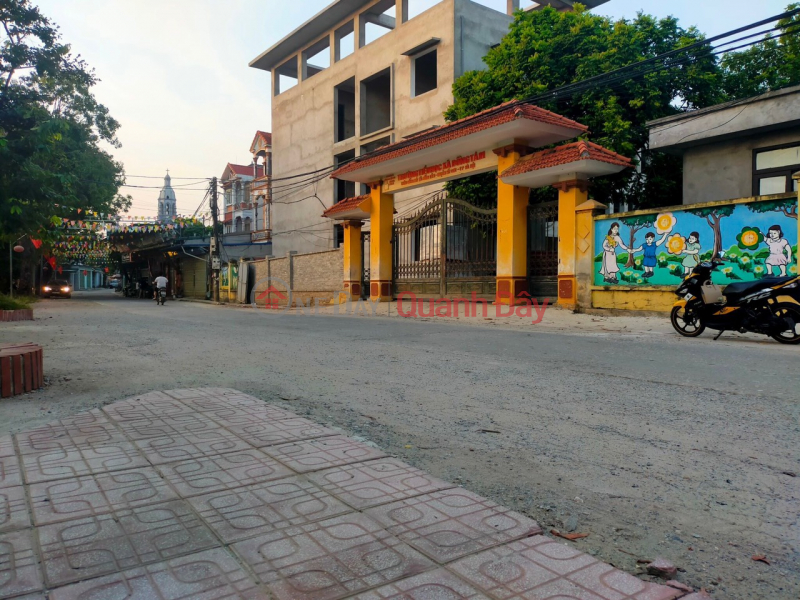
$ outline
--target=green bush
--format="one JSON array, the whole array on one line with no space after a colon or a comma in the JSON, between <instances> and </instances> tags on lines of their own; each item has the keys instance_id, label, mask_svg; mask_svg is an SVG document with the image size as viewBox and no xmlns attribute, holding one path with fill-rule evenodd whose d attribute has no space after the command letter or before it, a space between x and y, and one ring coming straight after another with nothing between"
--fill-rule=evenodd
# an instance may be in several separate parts
<instances>
[{"instance_id":1,"label":"green bush","mask_svg":"<svg viewBox=\"0 0 800 600\"><path fill-rule=\"evenodd\" d=\"M0 294L0 310L14 310L27 309L31 308L33 303L35 300L30 297L25 296L13 298L7 295Z\"/></svg>"}]
</instances>

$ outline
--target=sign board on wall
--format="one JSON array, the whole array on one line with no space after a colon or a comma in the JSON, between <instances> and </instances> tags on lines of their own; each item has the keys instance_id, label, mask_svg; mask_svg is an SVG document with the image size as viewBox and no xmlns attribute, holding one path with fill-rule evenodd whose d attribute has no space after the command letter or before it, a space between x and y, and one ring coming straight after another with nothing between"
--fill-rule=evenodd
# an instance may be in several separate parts
<instances>
[{"instance_id":1,"label":"sign board on wall","mask_svg":"<svg viewBox=\"0 0 800 600\"><path fill-rule=\"evenodd\" d=\"M479 151L466 156L459 156L439 163L385 178L382 187L384 193L394 193L434 183L444 182L497 169L497 157L490 151Z\"/></svg>"}]
</instances>

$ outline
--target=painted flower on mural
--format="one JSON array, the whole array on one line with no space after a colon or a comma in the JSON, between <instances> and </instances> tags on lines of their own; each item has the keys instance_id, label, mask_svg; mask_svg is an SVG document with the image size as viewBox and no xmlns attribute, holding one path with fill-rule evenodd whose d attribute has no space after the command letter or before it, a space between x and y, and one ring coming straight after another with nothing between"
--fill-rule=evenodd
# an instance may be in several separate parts
<instances>
[{"instance_id":1,"label":"painted flower on mural","mask_svg":"<svg viewBox=\"0 0 800 600\"><path fill-rule=\"evenodd\" d=\"M658 215L657 216L655 222L656 232L660 235L671 232L677 223L677 218L671 213L663 213Z\"/></svg>"},{"instance_id":2,"label":"painted flower on mural","mask_svg":"<svg viewBox=\"0 0 800 600\"><path fill-rule=\"evenodd\" d=\"M796 275L798 272L798 268L796 265L789 267L789 273L793 274L791 275Z\"/></svg>"},{"instance_id":3,"label":"painted flower on mural","mask_svg":"<svg viewBox=\"0 0 800 600\"><path fill-rule=\"evenodd\" d=\"M682 236L678 233L672 235L668 238L666 243L667 249L670 254L677 255L682 254L686 247L686 238Z\"/></svg>"},{"instance_id":4,"label":"painted flower on mural","mask_svg":"<svg viewBox=\"0 0 800 600\"><path fill-rule=\"evenodd\" d=\"M755 250L764 240L764 236L758 227L744 227L741 232L741 233L736 236L739 248L746 250Z\"/></svg>"},{"instance_id":5,"label":"painted flower on mural","mask_svg":"<svg viewBox=\"0 0 800 600\"><path fill-rule=\"evenodd\" d=\"M754 273L759 275L764 273L765 270L763 266L756 266L754 269Z\"/></svg>"},{"instance_id":6,"label":"painted flower on mural","mask_svg":"<svg viewBox=\"0 0 800 600\"><path fill-rule=\"evenodd\" d=\"M677 268L678 265L674 264L670 264L672 265L669 265L669 270L672 272L674 272Z\"/></svg>"}]
</instances>

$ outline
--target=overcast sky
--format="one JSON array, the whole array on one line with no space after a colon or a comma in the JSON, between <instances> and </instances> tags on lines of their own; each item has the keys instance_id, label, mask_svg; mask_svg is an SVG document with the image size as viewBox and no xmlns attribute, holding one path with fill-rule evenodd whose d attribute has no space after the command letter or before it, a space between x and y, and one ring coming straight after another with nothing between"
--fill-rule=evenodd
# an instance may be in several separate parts
<instances>
[{"instance_id":1,"label":"overcast sky","mask_svg":"<svg viewBox=\"0 0 800 600\"><path fill-rule=\"evenodd\" d=\"M326 0L109 0L31 0L61 28L64 40L94 68L101 82L94 91L121 125L119 136L123 148L112 151L116 158L124 163L129 184L155 188L124 188L134 199L132 215L155 215L160 180L134 176L162 177L167 167L172 175L180 214L192 214L203 197L202 187L189 178L219 177L228 162L250 163L249 146L257 129L270 130L269 74L248 67L248 62L332 1ZM617 18L632 18L639 10L659 16L675 15L684 26L694 25L710 36L781 12L790 0L612 0L594 11ZM439 0L411 0L412 15L434 4ZM477 0L481 4L504 9L506 0Z\"/></svg>"}]
</instances>

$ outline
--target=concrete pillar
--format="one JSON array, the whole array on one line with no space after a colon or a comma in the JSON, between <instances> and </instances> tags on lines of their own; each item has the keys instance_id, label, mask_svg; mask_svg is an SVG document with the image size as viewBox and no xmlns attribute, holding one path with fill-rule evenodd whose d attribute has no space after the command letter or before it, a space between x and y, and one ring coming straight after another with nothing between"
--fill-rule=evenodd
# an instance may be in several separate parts
<instances>
[{"instance_id":1,"label":"concrete pillar","mask_svg":"<svg viewBox=\"0 0 800 600\"><path fill-rule=\"evenodd\" d=\"M358 300L361 295L361 280L363 260L363 251L361 237L363 222L358 220L352 220L342 222L344 230L343 258L344 268L343 288L350 300Z\"/></svg>"},{"instance_id":2,"label":"concrete pillar","mask_svg":"<svg viewBox=\"0 0 800 600\"><path fill-rule=\"evenodd\" d=\"M594 237L594 217L605 214L606 206L594 200L589 200L576 207L575 265L576 287L576 310L582 310L592 308L592 288L595 268L594 257L595 242Z\"/></svg>"},{"instance_id":3,"label":"concrete pillar","mask_svg":"<svg viewBox=\"0 0 800 600\"><path fill-rule=\"evenodd\" d=\"M508 185L498 178L497 247L496 302L500 304L514 304L520 301L520 294L528 291L528 242L527 237L528 221L527 208L530 188ZM528 151L526 146L514 144L494 151L498 156L498 172L501 173L517 162Z\"/></svg>"},{"instance_id":4,"label":"concrete pillar","mask_svg":"<svg viewBox=\"0 0 800 600\"><path fill-rule=\"evenodd\" d=\"M577 301L576 266L576 208L588 200L588 181L575 179L553 185L559 190L558 209L558 305L565 308L575 308Z\"/></svg>"},{"instance_id":5,"label":"concrete pillar","mask_svg":"<svg viewBox=\"0 0 800 600\"><path fill-rule=\"evenodd\" d=\"M394 202L393 195L382 193L382 184L371 184L370 220L371 224L370 255L370 300L375 301L391 301L393 296L392 289L392 237Z\"/></svg>"},{"instance_id":6,"label":"concrete pillar","mask_svg":"<svg viewBox=\"0 0 800 600\"><path fill-rule=\"evenodd\" d=\"M396 0L396 27L408 21L409 9L409 0Z\"/></svg>"},{"instance_id":7,"label":"concrete pillar","mask_svg":"<svg viewBox=\"0 0 800 600\"><path fill-rule=\"evenodd\" d=\"M507 0L507 14L512 16L514 12L520 9L520 0Z\"/></svg>"}]
</instances>

